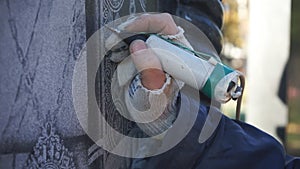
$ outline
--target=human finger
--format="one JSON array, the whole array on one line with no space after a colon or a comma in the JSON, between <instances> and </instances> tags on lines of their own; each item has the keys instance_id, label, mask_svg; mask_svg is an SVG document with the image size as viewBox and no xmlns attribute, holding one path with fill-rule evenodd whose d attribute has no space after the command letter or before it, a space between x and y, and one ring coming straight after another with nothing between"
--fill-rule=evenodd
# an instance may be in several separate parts
<instances>
[{"instance_id":1,"label":"human finger","mask_svg":"<svg viewBox=\"0 0 300 169\"><path fill-rule=\"evenodd\" d=\"M144 41L140 40L136 40L131 43L130 47L131 57L137 69L141 74L142 84L147 88L151 90L154 89L158 89L162 87L165 81L165 75L162 69L161 63L160 62L151 49L148 49Z\"/></svg>"}]
</instances>

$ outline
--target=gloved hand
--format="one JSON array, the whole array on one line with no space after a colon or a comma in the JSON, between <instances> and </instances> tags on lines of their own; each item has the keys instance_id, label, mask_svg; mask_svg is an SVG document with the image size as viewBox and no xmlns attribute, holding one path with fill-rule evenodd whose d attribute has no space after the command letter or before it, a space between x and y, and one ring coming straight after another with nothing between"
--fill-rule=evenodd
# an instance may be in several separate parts
<instances>
[{"instance_id":1,"label":"gloved hand","mask_svg":"<svg viewBox=\"0 0 300 169\"><path fill-rule=\"evenodd\" d=\"M136 40L131 43L130 48L131 56L135 65L137 69L141 74L141 78L143 86L150 90L159 89L163 86L166 77L162 68L161 64L159 60L152 51L148 49L144 41L140 40ZM188 42L183 35L183 30L177 26L173 19L171 15L166 13L159 14L145 14L131 20L126 23L122 24L119 28L130 32L143 32L156 33L174 38L176 40L191 48L191 46Z\"/></svg>"}]
</instances>

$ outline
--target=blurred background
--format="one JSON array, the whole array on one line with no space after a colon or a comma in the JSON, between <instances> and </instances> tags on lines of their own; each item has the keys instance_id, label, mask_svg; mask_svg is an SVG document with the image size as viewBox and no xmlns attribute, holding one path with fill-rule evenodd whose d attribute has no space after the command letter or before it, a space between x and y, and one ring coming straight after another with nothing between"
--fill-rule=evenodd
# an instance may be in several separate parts
<instances>
[{"instance_id":1,"label":"blurred background","mask_svg":"<svg viewBox=\"0 0 300 169\"><path fill-rule=\"evenodd\" d=\"M222 31L224 36L224 46L221 54L225 63L243 72L247 77L245 94L242 109L242 120L254 125L272 135L284 144L285 143L288 153L300 156L300 77L298 74L300 71L300 52L299 48L300 44L300 26L298 22L300 19L300 2L295 0L289 1L279 1L237 0L223 0L225 12L224 15L224 23ZM235 103L232 101L222 107L223 111L230 117L234 117L235 109Z\"/></svg>"}]
</instances>

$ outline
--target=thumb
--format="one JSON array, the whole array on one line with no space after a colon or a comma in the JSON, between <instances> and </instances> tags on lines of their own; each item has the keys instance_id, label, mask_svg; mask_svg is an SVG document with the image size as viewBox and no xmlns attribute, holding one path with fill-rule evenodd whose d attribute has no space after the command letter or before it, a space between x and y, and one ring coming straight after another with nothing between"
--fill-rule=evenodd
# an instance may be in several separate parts
<instances>
[{"instance_id":1,"label":"thumb","mask_svg":"<svg viewBox=\"0 0 300 169\"><path fill-rule=\"evenodd\" d=\"M130 48L131 57L136 67L139 72L143 71L147 69L157 69L162 70L162 68L161 64L159 60L152 50L147 48L147 46L145 42L141 40L136 40L131 43Z\"/></svg>"},{"instance_id":2,"label":"thumb","mask_svg":"<svg viewBox=\"0 0 300 169\"><path fill-rule=\"evenodd\" d=\"M141 77L143 86L151 90L154 89L158 89L162 87L165 81L165 73L163 72L161 64L159 60L156 55L155 55L151 49L148 49L145 42L141 40L136 40L131 43L130 48L131 57L137 69L141 74Z\"/></svg>"}]
</instances>

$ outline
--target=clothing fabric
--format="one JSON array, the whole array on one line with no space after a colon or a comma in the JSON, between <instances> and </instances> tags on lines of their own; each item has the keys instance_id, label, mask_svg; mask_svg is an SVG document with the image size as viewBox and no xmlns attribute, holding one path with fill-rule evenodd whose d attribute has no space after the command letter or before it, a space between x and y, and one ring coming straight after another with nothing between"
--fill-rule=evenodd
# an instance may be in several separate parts
<instances>
[{"instance_id":1,"label":"clothing fabric","mask_svg":"<svg viewBox=\"0 0 300 169\"><path fill-rule=\"evenodd\" d=\"M199 103L195 101L193 106L199 106L199 109L196 122L188 134L180 143L170 150L162 154L155 156L142 159L133 159L130 168L135 169L300 169L300 159L293 157L287 155L283 147L276 139L264 132L246 123L230 119L222 114L218 109ZM221 119L217 128L209 139L203 143L198 143L198 138L207 118L210 113L218 113L221 115ZM181 93L182 97L184 97L184 93Z\"/></svg>"},{"instance_id":2,"label":"clothing fabric","mask_svg":"<svg viewBox=\"0 0 300 169\"><path fill-rule=\"evenodd\" d=\"M128 110L131 116L135 121L140 128L149 136L154 136L159 134L163 132L168 129L176 118L177 114L176 105L175 106L177 96L180 89L180 87L171 79L170 75L166 74L166 81L163 86L159 89L155 90L149 90L142 85L140 75L139 73L132 81L128 88L128 90L125 94L125 102ZM166 91L168 87L169 91L167 93Z\"/></svg>"}]
</instances>

